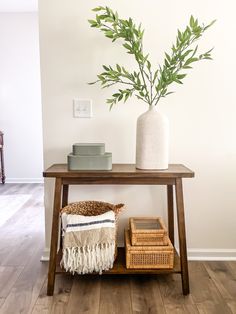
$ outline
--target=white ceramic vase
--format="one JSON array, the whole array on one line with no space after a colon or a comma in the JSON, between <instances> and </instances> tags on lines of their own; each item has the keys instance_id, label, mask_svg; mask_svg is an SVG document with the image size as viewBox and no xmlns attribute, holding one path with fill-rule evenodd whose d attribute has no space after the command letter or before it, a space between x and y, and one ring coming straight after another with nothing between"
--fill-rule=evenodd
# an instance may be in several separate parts
<instances>
[{"instance_id":1,"label":"white ceramic vase","mask_svg":"<svg viewBox=\"0 0 236 314\"><path fill-rule=\"evenodd\" d=\"M150 106L148 111L143 114L139 117L137 121L136 142L136 168L146 170L150 169L157 170L161 170L168 169L169 141L169 122L166 116L159 111L155 106Z\"/></svg>"}]
</instances>

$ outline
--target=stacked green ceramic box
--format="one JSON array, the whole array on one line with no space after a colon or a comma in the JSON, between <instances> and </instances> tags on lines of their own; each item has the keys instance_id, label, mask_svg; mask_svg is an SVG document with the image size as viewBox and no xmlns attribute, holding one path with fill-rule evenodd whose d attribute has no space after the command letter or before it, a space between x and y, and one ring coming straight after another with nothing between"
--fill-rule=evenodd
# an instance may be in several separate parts
<instances>
[{"instance_id":1,"label":"stacked green ceramic box","mask_svg":"<svg viewBox=\"0 0 236 314\"><path fill-rule=\"evenodd\" d=\"M67 161L68 159L68 169L71 170L112 170L112 153L105 152L105 143L77 143L73 145L72 152L68 156Z\"/></svg>"}]
</instances>

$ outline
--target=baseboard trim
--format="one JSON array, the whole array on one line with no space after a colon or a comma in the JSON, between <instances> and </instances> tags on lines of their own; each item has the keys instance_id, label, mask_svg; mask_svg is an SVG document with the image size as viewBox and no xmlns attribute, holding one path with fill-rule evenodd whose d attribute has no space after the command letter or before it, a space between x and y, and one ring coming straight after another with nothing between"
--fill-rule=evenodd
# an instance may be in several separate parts
<instances>
[{"instance_id":1,"label":"baseboard trim","mask_svg":"<svg viewBox=\"0 0 236 314\"><path fill-rule=\"evenodd\" d=\"M188 260L211 261L236 261L236 249L188 249Z\"/></svg>"},{"instance_id":2,"label":"baseboard trim","mask_svg":"<svg viewBox=\"0 0 236 314\"><path fill-rule=\"evenodd\" d=\"M6 178L6 183L42 183L44 182L43 178Z\"/></svg>"},{"instance_id":3,"label":"baseboard trim","mask_svg":"<svg viewBox=\"0 0 236 314\"><path fill-rule=\"evenodd\" d=\"M188 260L191 261L236 261L236 249L188 249ZM47 261L49 261L50 251L48 248L45 248L42 255L41 260L42 262Z\"/></svg>"},{"instance_id":4,"label":"baseboard trim","mask_svg":"<svg viewBox=\"0 0 236 314\"><path fill-rule=\"evenodd\" d=\"M49 261L50 251L50 249L46 248L45 248L43 252L40 260L41 262L45 262Z\"/></svg>"}]
</instances>

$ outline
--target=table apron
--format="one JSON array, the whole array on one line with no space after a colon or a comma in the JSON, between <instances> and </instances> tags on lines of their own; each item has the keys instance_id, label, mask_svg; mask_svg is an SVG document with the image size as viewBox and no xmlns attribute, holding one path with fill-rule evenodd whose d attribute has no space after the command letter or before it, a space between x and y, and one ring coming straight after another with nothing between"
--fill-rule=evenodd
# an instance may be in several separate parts
<instances>
[{"instance_id":1,"label":"table apron","mask_svg":"<svg viewBox=\"0 0 236 314\"><path fill-rule=\"evenodd\" d=\"M62 178L62 184L65 185L87 185L85 184L92 185L175 185L175 178L101 178L96 177L94 178L86 178L80 177L82 178Z\"/></svg>"}]
</instances>

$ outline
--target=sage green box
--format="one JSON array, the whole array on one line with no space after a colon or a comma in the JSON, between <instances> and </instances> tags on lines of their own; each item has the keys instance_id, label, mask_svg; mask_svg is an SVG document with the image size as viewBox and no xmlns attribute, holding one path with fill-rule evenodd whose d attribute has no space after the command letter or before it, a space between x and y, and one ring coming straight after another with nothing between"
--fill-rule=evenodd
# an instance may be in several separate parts
<instances>
[{"instance_id":1,"label":"sage green box","mask_svg":"<svg viewBox=\"0 0 236 314\"><path fill-rule=\"evenodd\" d=\"M99 155L103 155L105 152L105 144L103 143L75 143L73 146L73 155L90 156Z\"/></svg>"},{"instance_id":2,"label":"sage green box","mask_svg":"<svg viewBox=\"0 0 236 314\"><path fill-rule=\"evenodd\" d=\"M80 170L112 170L112 153L106 153L102 155L89 155L85 156L81 155L75 155L71 153L71 154L68 155L68 170L75 170L73 171Z\"/></svg>"}]
</instances>

